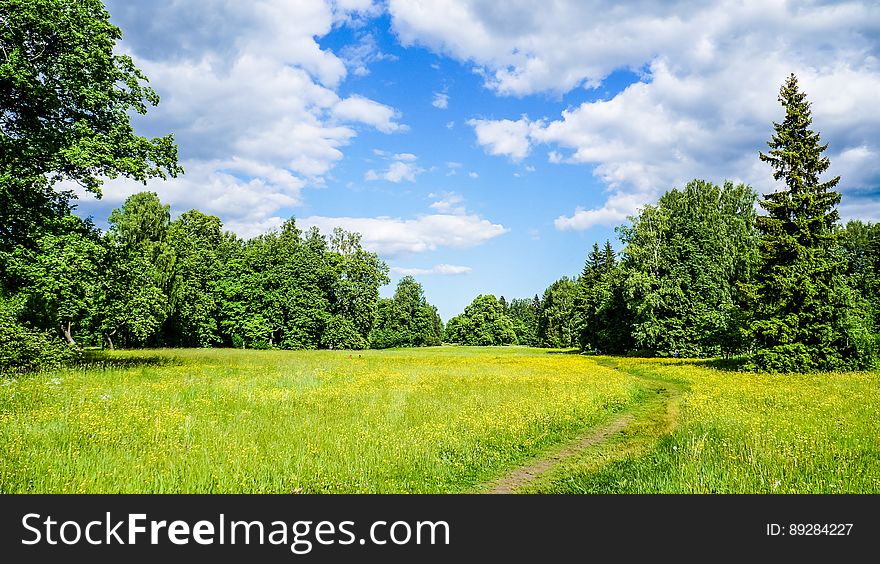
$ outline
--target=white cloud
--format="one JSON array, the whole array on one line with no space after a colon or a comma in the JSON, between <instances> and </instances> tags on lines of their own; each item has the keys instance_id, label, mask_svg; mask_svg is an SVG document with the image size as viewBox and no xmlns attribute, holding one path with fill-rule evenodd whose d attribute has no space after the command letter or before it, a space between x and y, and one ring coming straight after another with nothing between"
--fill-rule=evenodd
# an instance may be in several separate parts
<instances>
[{"instance_id":1,"label":"white cloud","mask_svg":"<svg viewBox=\"0 0 880 564\"><path fill-rule=\"evenodd\" d=\"M880 183L880 170L870 156L880 154L880 106L874 100L880 87L880 5L856 1L829 3L795 3L787 1L622 3L559 0L536 9L532 3L471 0L419 3L389 0L394 27L404 45L418 44L476 66L487 87L502 95L523 95L541 92L564 93L578 87L602 89L609 74L617 70L630 71L641 79L621 92L571 108L548 120L532 121L527 118L470 120L479 144L490 154L522 160L538 145L547 145L549 161L587 164L606 186L608 202L593 209L581 209L556 221L559 228L583 229L627 216L665 190L699 176L717 182L727 179L751 183L760 193L774 189L770 169L756 158L771 135L771 122L783 116L776 98L780 84L793 71L813 104L814 127L829 144L830 174L841 174L844 200Z\"/></svg>"},{"instance_id":2,"label":"white cloud","mask_svg":"<svg viewBox=\"0 0 880 564\"><path fill-rule=\"evenodd\" d=\"M111 208L118 207L132 194L147 190L156 192L164 203L174 202L173 215L192 209L220 217L225 228L247 239L280 226L285 219L276 215L279 209L299 205L302 181L283 169L270 169L263 163L238 160L225 161L194 162L187 174L162 182L151 182L148 187L131 179L117 179L112 190L104 190L104 197L97 201L79 191L81 198L77 203L81 210L101 218L107 217Z\"/></svg>"},{"instance_id":3,"label":"white cloud","mask_svg":"<svg viewBox=\"0 0 880 564\"><path fill-rule=\"evenodd\" d=\"M445 93L438 92L434 93L434 97L431 105L439 109L448 109L449 96Z\"/></svg>"},{"instance_id":4,"label":"white cloud","mask_svg":"<svg viewBox=\"0 0 880 564\"><path fill-rule=\"evenodd\" d=\"M478 143L484 147L489 154L507 156L515 160L519 160L527 156L530 151L530 143L529 136L532 123L524 117L516 121L506 120L492 120L472 119L467 121L468 125L472 126L476 133Z\"/></svg>"},{"instance_id":5,"label":"white cloud","mask_svg":"<svg viewBox=\"0 0 880 564\"><path fill-rule=\"evenodd\" d=\"M469 177L475 179L479 178L479 174L476 172L471 171L468 174Z\"/></svg>"},{"instance_id":6,"label":"white cloud","mask_svg":"<svg viewBox=\"0 0 880 564\"><path fill-rule=\"evenodd\" d=\"M407 129L393 120L399 118L399 112L388 106L360 96L352 96L338 102L333 109L333 114L338 118L344 121L354 121L363 123L374 127L381 132L390 133Z\"/></svg>"},{"instance_id":7,"label":"white cloud","mask_svg":"<svg viewBox=\"0 0 880 564\"><path fill-rule=\"evenodd\" d=\"M509 231L505 226L492 222L466 210L462 196L453 192L430 193L428 197L435 200L429 207L437 213L419 215L414 218L372 217L332 217L314 216L303 219L302 223L307 226L315 226L327 233L337 226L352 232L361 233L364 247L385 257L393 257L432 251L442 248L467 248L480 245ZM440 265L435 273L454 274L455 267Z\"/></svg>"},{"instance_id":8,"label":"white cloud","mask_svg":"<svg viewBox=\"0 0 880 564\"><path fill-rule=\"evenodd\" d=\"M444 192L439 194L431 193L427 197L437 199L429 207L440 213L449 214L457 214L459 215L466 214L466 210L463 204L464 200L462 196L453 192Z\"/></svg>"},{"instance_id":9,"label":"white cloud","mask_svg":"<svg viewBox=\"0 0 880 564\"><path fill-rule=\"evenodd\" d=\"M377 62L386 61L393 61L398 60L396 56L384 53L380 50L372 33L361 33L358 37L358 43L344 47L340 52L340 56L345 63L348 69L356 76L362 77L370 74L369 66Z\"/></svg>"},{"instance_id":10,"label":"white cloud","mask_svg":"<svg viewBox=\"0 0 880 564\"><path fill-rule=\"evenodd\" d=\"M393 155L391 163L386 171L381 172L371 169L366 172L364 177L366 181L385 180L394 183L399 183L403 181L415 182L417 176L426 170L416 164L417 157L410 153L401 153Z\"/></svg>"},{"instance_id":11,"label":"white cloud","mask_svg":"<svg viewBox=\"0 0 880 564\"><path fill-rule=\"evenodd\" d=\"M579 207L571 217L561 216L554 221L555 227L560 230L585 230L597 225L609 227L615 226L625 221L628 216L635 215L639 207L645 204L645 199L643 194L614 193L603 206L597 209L584 209Z\"/></svg>"},{"instance_id":12,"label":"white cloud","mask_svg":"<svg viewBox=\"0 0 880 564\"><path fill-rule=\"evenodd\" d=\"M336 90L348 73L345 62L330 50L322 49L316 40L330 32L334 25L378 13L379 5L367 0L346 0L327 3L320 0L191 3L168 0L134 4L110 0L109 10L123 30L122 51L130 53L163 99L157 108L151 108L147 118L136 117L135 124L147 137L174 132L186 174L178 180L151 183L147 189L156 190L177 212L190 206L220 215L224 222L244 235L276 221L282 208L300 204L303 187L324 185L325 177L343 157L343 150L358 133L351 124L363 124L385 133L405 130L395 109L356 94L341 100ZM106 195L129 192L124 180L108 181Z\"/></svg>"},{"instance_id":13,"label":"white cloud","mask_svg":"<svg viewBox=\"0 0 880 564\"><path fill-rule=\"evenodd\" d=\"M467 248L482 244L509 231L503 225L495 224L475 214L458 215L452 214L434 214L419 216L411 219L384 217L369 218L312 216L302 220L303 225L316 226L323 231L328 232L337 226L349 231L361 233L364 247L386 257L393 257L436 250L440 248Z\"/></svg>"},{"instance_id":14,"label":"white cloud","mask_svg":"<svg viewBox=\"0 0 880 564\"><path fill-rule=\"evenodd\" d=\"M403 275L419 276L424 275L460 275L469 273L473 270L471 267L446 264L440 264L428 269L422 268L414 268L392 267L391 271L396 274Z\"/></svg>"}]
</instances>

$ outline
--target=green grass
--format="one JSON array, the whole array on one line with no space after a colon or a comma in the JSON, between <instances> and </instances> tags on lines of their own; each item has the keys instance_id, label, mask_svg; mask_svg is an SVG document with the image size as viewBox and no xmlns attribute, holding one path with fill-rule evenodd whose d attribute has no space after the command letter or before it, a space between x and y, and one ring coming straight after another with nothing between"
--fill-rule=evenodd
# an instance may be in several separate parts
<instances>
[{"instance_id":1,"label":"green grass","mask_svg":"<svg viewBox=\"0 0 880 564\"><path fill-rule=\"evenodd\" d=\"M119 352L102 356L80 368L0 381L0 492L193 492L479 492L498 477L585 434L619 414L630 413L633 422L620 433L585 450L519 491L549 493L880 492L880 373L769 376L720 371L698 362L591 357L515 347L497 348L443 348L358 352L322 351L167 350Z\"/></svg>"},{"instance_id":2,"label":"green grass","mask_svg":"<svg viewBox=\"0 0 880 564\"><path fill-rule=\"evenodd\" d=\"M612 369L598 368L584 357L517 348L478 349L448 348L360 352L312 351L168 350L116 353L97 365L0 383L0 492L464 492L554 445L571 439L629 404L639 388L629 377Z\"/></svg>"},{"instance_id":3,"label":"green grass","mask_svg":"<svg viewBox=\"0 0 880 564\"><path fill-rule=\"evenodd\" d=\"M571 459L523 490L534 493L880 493L880 373L868 373L793 375L761 375L720 371L697 363L622 359L614 362L618 368L653 386L666 386L673 394L670 402L646 402L629 432Z\"/></svg>"}]
</instances>

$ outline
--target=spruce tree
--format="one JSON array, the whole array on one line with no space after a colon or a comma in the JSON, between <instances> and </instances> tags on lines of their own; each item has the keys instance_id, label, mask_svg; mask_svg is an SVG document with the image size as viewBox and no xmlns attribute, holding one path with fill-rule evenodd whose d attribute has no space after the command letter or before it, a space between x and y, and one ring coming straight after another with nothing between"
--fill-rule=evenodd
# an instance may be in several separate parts
<instances>
[{"instance_id":1,"label":"spruce tree","mask_svg":"<svg viewBox=\"0 0 880 564\"><path fill-rule=\"evenodd\" d=\"M755 280L752 331L756 348L752 364L755 369L777 372L803 372L858 367L859 360L846 331L846 304L842 273L844 265L836 251L838 213L835 208L842 198L834 189L841 177L822 182L819 177L830 167L830 160L823 153L828 145L820 143L820 134L811 129L811 110L805 94L799 90L796 78L792 73L782 86L778 98L786 113L782 123L774 123L774 133L768 144L771 151L758 155L773 168L775 180L784 182L784 187L765 196L760 205L768 214L757 217L757 226L761 235L761 263Z\"/></svg>"}]
</instances>

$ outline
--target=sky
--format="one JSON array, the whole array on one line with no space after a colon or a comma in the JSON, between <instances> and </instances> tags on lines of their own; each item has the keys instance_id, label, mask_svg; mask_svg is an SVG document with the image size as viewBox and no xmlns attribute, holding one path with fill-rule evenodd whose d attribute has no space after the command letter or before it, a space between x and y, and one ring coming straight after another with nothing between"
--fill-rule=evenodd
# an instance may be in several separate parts
<instances>
[{"instance_id":1,"label":"sky","mask_svg":"<svg viewBox=\"0 0 880 564\"><path fill-rule=\"evenodd\" d=\"M389 297L401 276L414 275L445 321L462 311L478 293L531 298L561 276L577 276L593 243L609 240L620 249L614 228L669 189L693 180L746 182L762 194L778 189L768 165L757 159L784 113L776 97L783 80L794 72L812 104L814 129L820 132L832 164L827 176L840 175L843 219L880 220L880 6L874 2L790 2L774 0L726 2L557 0L553 2L476 0L254 0L106 0L112 22L123 30L117 51L131 55L162 99L159 106L133 119L137 133L151 137L174 133L185 174L174 180L150 180L146 186L123 178L106 182L101 200L82 194L77 209L103 226L109 212L136 191L154 190L176 215L194 208L220 217L226 229L248 238L276 228L292 216L300 227L317 226L327 234L336 226L363 234L362 244L389 264L392 283L380 291Z\"/></svg>"}]
</instances>

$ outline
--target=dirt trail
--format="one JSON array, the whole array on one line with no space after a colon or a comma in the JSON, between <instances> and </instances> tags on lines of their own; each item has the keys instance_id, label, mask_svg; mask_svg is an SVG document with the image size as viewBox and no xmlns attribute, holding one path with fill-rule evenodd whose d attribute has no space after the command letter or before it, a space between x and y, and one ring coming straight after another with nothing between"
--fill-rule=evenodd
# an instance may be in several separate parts
<instances>
[{"instance_id":1,"label":"dirt trail","mask_svg":"<svg viewBox=\"0 0 880 564\"><path fill-rule=\"evenodd\" d=\"M626 428L633 421L633 415L628 413L617 417L604 426L597 429L548 458L537 460L526 466L517 469L493 483L492 487L484 493L493 494L503 494L512 493L521 486L533 480L567 459L578 454L583 450L600 442Z\"/></svg>"},{"instance_id":2,"label":"dirt trail","mask_svg":"<svg viewBox=\"0 0 880 564\"><path fill-rule=\"evenodd\" d=\"M670 381L661 380L650 375L627 371L628 375L642 382L647 390L656 392L656 396L647 398L641 406L619 415L601 427L591 430L584 436L548 457L535 460L525 466L516 469L492 483L482 492L489 494L503 494L514 493L517 489L585 450L606 440L630 426L643 425L646 417L650 417L650 411L662 410L663 415L657 422L662 425L663 434L672 433L678 418L678 404L682 391L680 386ZM612 364L603 361L602 365L617 369L616 363Z\"/></svg>"}]
</instances>

